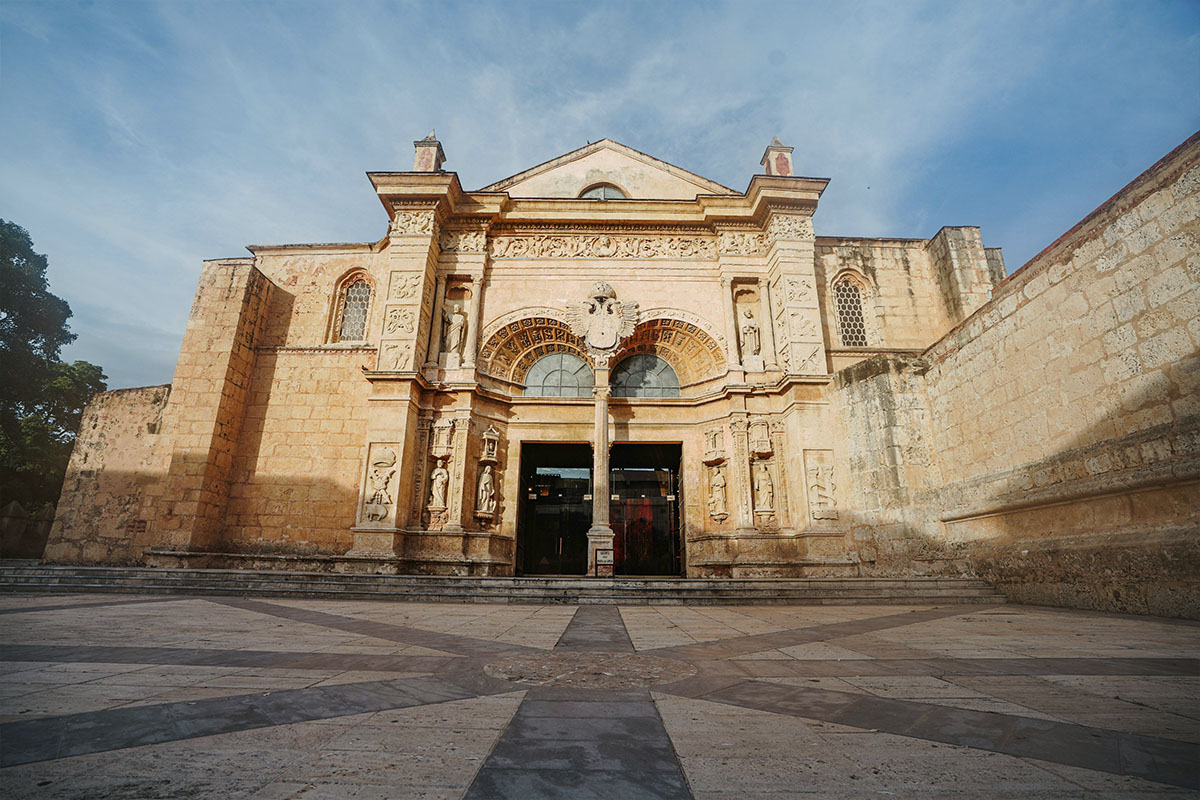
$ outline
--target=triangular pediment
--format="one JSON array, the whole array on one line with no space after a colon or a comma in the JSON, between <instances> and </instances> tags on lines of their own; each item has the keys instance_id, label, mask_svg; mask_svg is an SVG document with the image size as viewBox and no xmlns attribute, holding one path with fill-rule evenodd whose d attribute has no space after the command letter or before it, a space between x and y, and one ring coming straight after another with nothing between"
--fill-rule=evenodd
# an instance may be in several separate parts
<instances>
[{"instance_id":1,"label":"triangular pediment","mask_svg":"<svg viewBox=\"0 0 1200 800\"><path fill-rule=\"evenodd\" d=\"M609 139L602 139L483 188L485 192L507 192L511 197L530 198L576 198L584 191L599 184L610 184L619 188L631 199L693 199L700 194L715 194L726 195L739 193L718 183Z\"/></svg>"}]
</instances>

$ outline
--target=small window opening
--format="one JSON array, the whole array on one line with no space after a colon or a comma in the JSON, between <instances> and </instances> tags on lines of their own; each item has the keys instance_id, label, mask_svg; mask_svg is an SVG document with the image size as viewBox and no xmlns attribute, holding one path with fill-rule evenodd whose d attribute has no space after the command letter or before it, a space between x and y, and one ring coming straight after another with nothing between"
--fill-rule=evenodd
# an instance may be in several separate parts
<instances>
[{"instance_id":1,"label":"small window opening","mask_svg":"<svg viewBox=\"0 0 1200 800\"><path fill-rule=\"evenodd\" d=\"M624 192L612 184L603 183L590 187L580 194L580 199L596 199L600 200L623 199L628 199Z\"/></svg>"},{"instance_id":2,"label":"small window opening","mask_svg":"<svg viewBox=\"0 0 1200 800\"><path fill-rule=\"evenodd\" d=\"M868 341L863 310L862 289L850 279L843 279L834 284L834 298L840 336L842 347L868 347Z\"/></svg>"},{"instance_id":3,"label":"small window opening","mask_svg":"<svg viewBox=\"0 0 1200 800\"><path fill-rule=\"evenodd\" d=\"M360 279L347 286L345 291L338 337L338 341L361 341L365 339L366 325L371 295L371 287L366 281Z\"/></svg>"}]
</instances>

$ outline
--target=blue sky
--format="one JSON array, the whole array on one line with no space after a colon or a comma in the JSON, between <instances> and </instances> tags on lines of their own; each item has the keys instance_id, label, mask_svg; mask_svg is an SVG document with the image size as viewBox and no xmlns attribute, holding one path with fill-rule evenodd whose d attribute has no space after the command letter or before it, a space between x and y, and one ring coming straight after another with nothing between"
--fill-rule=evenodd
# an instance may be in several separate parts
<instances>
[{"instance_id":1,"label":"blue sky","mask_svg":"<svg viewBox=\"0 0 1200 800\"><path fill-rule=\"evenodd\" d=\"M3 0L0 11L0 216L25 226L50 261L51 287L71 303L78 340L64 355L102 364L114 388L170 381L202 259L244 255L245 243L378 240L387 220L363 172L411 167L412 141L435 129L466 188L477 188L598 138L612 138L738 189L744 189L772 135L793 146L798 173L832 178L815 220L818 234L929 237L943 225L980 225L987 246L1002 246L1011 272L1200 127L1200 2L1172 2L637 2L468 3L398 2L22 2Z\"/></svg>"}]
</instances>

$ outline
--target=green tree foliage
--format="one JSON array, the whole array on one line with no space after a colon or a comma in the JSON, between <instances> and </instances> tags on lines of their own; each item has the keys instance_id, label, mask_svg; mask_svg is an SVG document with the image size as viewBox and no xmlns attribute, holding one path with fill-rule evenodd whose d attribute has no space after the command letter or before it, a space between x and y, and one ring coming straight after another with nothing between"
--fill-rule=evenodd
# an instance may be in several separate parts
<instances>
[{"instance_id":1,"label":"green tree foliage","mask_svg":"<svg viewBox=\"0 0 1200 800\"><path fill-rule=\"evenodd\" d=\"M19 225L0 219L0 505L16 499L30 512L57 500L84 407L92 395L107 388L101 367L82 361L67 363L60 359L61 348L76 338L66 324L72 313L67 302L48 291L46 256L36 253L28 233Z\"/></svg>"}]
</instances>

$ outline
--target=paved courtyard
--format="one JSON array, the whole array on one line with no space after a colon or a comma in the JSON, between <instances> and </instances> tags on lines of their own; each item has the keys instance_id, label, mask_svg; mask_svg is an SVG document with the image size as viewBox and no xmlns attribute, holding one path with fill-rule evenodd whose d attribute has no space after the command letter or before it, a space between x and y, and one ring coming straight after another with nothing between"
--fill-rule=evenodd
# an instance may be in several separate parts
<instances>
[{"instance_id":1,"label":"paved courtyard","mask_svg":"<svg viewBox=\"0 0 1200 800\"><path fill-rule=\"evenodd\" d=\"M1024 606L854 606L656 607L476 605L93 595L0 595L0 796L7 798L689 798L752 800L756 798L1170 798L1198 796L1200 761L1200 624Z\"/></svg>"}]
</instances>

